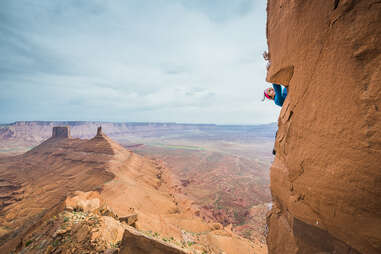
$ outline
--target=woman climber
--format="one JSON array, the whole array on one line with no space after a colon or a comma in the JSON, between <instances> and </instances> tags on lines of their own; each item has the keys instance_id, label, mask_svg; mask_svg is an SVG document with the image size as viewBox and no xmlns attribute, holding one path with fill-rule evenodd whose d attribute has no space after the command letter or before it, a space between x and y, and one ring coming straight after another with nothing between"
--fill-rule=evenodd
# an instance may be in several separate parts
<instances>
[{"instance_id":1,"label":"woman climber","mask_svg":"<svg viewBox=\"0 0 381 254\"><path fill-rule=\"evenodd\" d=\"M287 95L287 89L285 86L282 90L282 87L278 84L274 84L276 83L272 84L273 87L268 88L264 90L264 96L262 100L262 102L266 98L270 100L274 100L275 104L281 107L282 107L284 101Z\"/></svg>"},{"instance_id":2,"label":"woman climber","mask_svg":"<svg viewBox=\"0 0 381 254\"><path fill-rule=\"evenodd\" d=\"M282 90L282 87L278 84L272 83L273 87L271 89L271 87L264 90L264 96L262 100L263 102L265 99L266 98L270 100L274 100L275 104L281 107L283 106L284 101L287 96L287 89L285 86ZM273 155L276 155L276 151L274 146L273 151ZM277 131L275 136L276 137L277 135Z\"/></svg>"}]
</instances>

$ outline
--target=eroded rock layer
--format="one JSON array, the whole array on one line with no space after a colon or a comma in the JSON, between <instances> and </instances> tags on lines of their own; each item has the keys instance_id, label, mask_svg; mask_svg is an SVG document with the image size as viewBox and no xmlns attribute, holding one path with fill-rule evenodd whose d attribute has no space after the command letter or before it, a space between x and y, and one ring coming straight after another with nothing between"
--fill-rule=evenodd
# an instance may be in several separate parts
<instances>
[{"instance_id":1,"label":"eroded rock layer","mask_svg":"<svg viewBox=\"0 0 381 254\"><path fill-rule=\"evenodd\" d=\"M263 245L252 242L237 235L231 231L231 227L224 228L221 224L204 221L199 215L199 208L183 195L175 192L171 184L171 173L158 160L148 159L124 148L104 134L100 127L96 136L90 140L74 139L67 135L54 135L43 143L22 155L0 159L0 253L119 253L148 253L208 253L213 254L268 253Z\"/></svg>"},{"instance_id":2,"label":"eroded rock layer","mask_svg":"<svg viewBox=\"0 0 381 254\"><path fill-rule=\"evenodd\" d=\"M273 197L273 208L268 217L269 233L267 239L270 253L381 253L381 70L381 2L377 0L349 0L311 1L295 0L291 1L277 0L268 0L267 36L271 63L266 81L288 86L288 96L279 115L279 129L276 140L276 157L271 169L271 189Z\"/></svg>"},{"instance_id":3,"label":"eroded rock layer","mask_svg":"<svg viewBox=\"0 0 381 254\"><path fill-rule=\"evenodd\" d=\"M109 170L109 162L113 157L102 150L108 151L110 145L106 137L88 140L70 139L69 129L65 127L54 131L52 137L23 155L0 159L0 194L2 198L0 205L0 253L7 253L21 241L23 236L45 220L58 212L61 208L62 201L72 192L78 190L85 191L101 189L104 182L109 181L115 177Z\"/></svg>"}]
</instances>

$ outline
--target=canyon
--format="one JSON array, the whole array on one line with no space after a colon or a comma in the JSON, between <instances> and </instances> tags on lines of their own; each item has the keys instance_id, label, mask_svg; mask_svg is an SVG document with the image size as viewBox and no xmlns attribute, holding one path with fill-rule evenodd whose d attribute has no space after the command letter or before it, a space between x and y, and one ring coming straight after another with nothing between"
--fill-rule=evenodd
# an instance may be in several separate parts
<instances>
[{"instance_id":1,"label":"canyon","mask_svg":"<svg viewBox=\"0 0 381 254\"><path fill-rule=\"evenodd\" d=\"M288 94L280 112L277 124L256 125L233 125L158 123L129 123L62 121L22 121L0 125L0 253L93 253L182 254L231 253L308 254L317 253L354 254L381 254L381 103L381 0L289 0L268 0L266 33L268 48L264 55L268 63L266 81L287 87ZM275 158L271 153L274 145Z\"/></svg>"},{"instance_id":2,"label":"canyon","mask_svg":"<svg viewBox=\"0 0 381 254\"><path fill-rule=\"evenodd\" d=\"M104 134L100 127L94 138L88 139L73 138L73 132L67 127L55 126L51 137L26 152L15 156L0 158L0 174L2 181L2 200L0 214L1 233L0 238L0 248L1 252L28 253L53 253L63 251L67 253L112 253L116 251L123 253L149 253L154 249L161 253L250 253L267 253L266 244L247 240L233 232L231 224L223 226L211 217L207 220L203 219L200 206L178 189L178 179L161 159L144 157L123 147Z\"/></svg>"},{"instance_id":3,"label":"canyon","mask_svg":"<svg viewBox=\"0 0 381 254\"><path fill-rule=\"evenodd\" d=\"M241 236L265 245L266 219L266 214L271 204L271 198L269 188L269 168L273 157L271 153L276 129L276 124L256 125L225 125L203 124L153 123L142 123L72 122L38 122L17 122L0 126L0 143L3 147L0 151L3 155L17 154L26 151L51 135L51 127L66 125L70 126L70 136L77 138L91 138L96 128L101 124L104 131L113 139L128 149L147 158L161 160L163 165L173 173L173 183L177 192L181 193L200 207L200 217L207 221L216 221L225 226L232 225L232 230Z\"/></svg>"}]
</instances>

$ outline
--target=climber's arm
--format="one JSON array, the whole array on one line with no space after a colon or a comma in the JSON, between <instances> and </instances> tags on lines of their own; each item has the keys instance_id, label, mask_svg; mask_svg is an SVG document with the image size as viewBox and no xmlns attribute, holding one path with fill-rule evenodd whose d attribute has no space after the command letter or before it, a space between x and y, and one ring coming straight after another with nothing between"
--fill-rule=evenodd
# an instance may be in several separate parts
<instances>
[{"instance_id":1,"label":"climber's arm","mask_svg":"<svg viewBox=\"0 0 381 254\"><path fill-rule=\"evenodd\" d=\"M285 98L282 95L282 89L280 85L278 84L273 84L273 87L275 92L275 96L274 100L275 104L281 107L283 104Z\"/></svg>"}]
</instances>

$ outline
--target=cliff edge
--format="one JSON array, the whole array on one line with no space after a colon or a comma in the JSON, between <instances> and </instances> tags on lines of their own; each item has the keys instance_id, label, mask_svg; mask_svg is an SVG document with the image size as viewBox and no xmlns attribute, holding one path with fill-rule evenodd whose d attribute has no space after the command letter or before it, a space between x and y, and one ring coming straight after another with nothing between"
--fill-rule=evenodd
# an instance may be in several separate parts
<instances>
[{"instance_id":1,"label":"cliff edge","mask_svg":"<svg viewBox=\"0 0 381 254\"><path fill-rule=\"evenodd\" d=\"M267 76L267 81L288 86L288 96L281 111L278 122L279 128L275 145L277 154L271 169L271 190L273 198L273 207L267 218L269 229L267 240L270 253L381 253L381 111L381 2L377 0L358 0L302 1L268 0L267 36L269 49L270 65Z\"/></svg>"}]
</instances>

